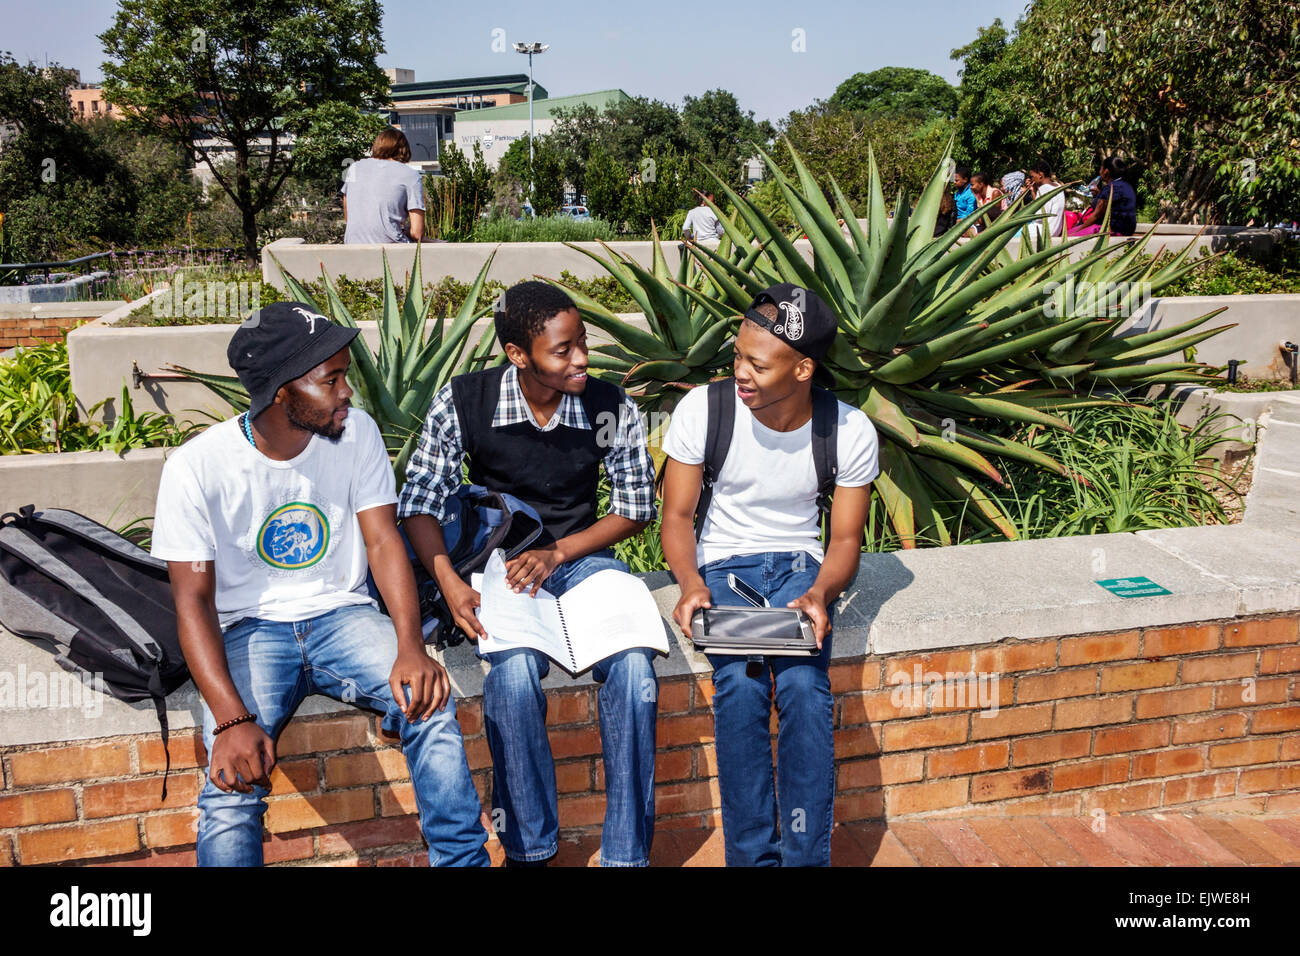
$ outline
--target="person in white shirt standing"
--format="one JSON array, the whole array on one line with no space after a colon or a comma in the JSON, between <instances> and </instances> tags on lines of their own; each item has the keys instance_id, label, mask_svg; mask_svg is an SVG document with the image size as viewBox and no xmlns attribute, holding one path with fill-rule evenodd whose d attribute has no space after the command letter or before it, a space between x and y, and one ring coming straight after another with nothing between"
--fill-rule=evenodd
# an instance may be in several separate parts
<instances>
[{"instance_id":1,"label":"person in white shirt standing","mask_svg":"<svg viewBox=\"0 0 1300 956\"><path fill-rule=\"evenodd\" d=\"M709 190L697 192L701 199L700 204L689 211L683 225L683 235L690 240L720 239L725 232L717 216L707 203L714 201L714 194Z\"/></svg>"},{"instance_id":2,"label":"person in white shirt standing","mask_svg":"<svg viewBox=\"0 0 1300 956\"><path fill-rule=\"evenodd\" d=\"M828 675L833 602L856 574L871 484L878 473L878 439L873 425L861 410L836 401L836 472L827 549L820 542L817 471L813 455L813 381L832 382L822 363L838 329L833 313L812 291L784 283L758 294L747 313L735 340L733 434L696 539L695 514L702 490L708 428L707 385L687 392L674 410L663 448L666 455L661 538L666 559L682 591L673 618L686 635L695 610L720 605L744 605L728 583L731 573L774 606L800 608L814 625L819 651L815 657L768 656L752 674L745 656L708 655L714 670L714 717L726 865L829 865L834 790L833 702ZM779 722L775 789L769 728L773 686Z\"/></svg>"},{"instance_id":3,"label":"person in white shirt standing","mask_svg":"<svg viewBox=\"0 0 1300 956\"><path fill-rule=\"evenodd\" d=\"M431 865L488 865L479 801L471 778L446 671L425 652L411 564L396 524L396 489L393 469L377 425L363 410L350 408L349 347L358 330L337 325L306 302L275 303L253 313L234 334L226 354L250 397L249 412L211 427L175 451L164 465L155 512L151 554L168 562L182 651L202 699L208 779L199 797L198 865L254 866L262 864L262 823L279 734L305 696L316 692L381 713L386 730L400 733ZM380 612L367 584L368 565L392 618Z\"/></svg>"}]
</instances>

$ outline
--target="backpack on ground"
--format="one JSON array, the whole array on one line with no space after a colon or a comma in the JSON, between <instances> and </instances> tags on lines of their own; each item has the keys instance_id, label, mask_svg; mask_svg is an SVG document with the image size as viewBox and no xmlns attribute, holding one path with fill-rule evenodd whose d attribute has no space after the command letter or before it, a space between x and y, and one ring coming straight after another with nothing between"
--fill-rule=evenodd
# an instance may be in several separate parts
<instances>
[{"instance_id":1,"label":"backpack on ground","mask_svg":"<svg viewBox=\"0 0 1300 956\"><path fill-rule=\"evenodd\" d=\"M152 700L157 714L166 760L162 794L166 797L166 779L170 764L165 697L190 678L181 651L167 565L122 536L78 513L59 509L36 510L32 504L0 517L0 624L16 635L53 645L57 664L72 674L102 678L102 689L125 702Z\"/></svg>"},{"instance_id":2,"label":"backpack on ground","mask_svg":"<svg viewBox=\"0 0 1300 956\"><path fill-rule=\"evenodd\" d=\"M714 485L727 457L734 428L735 412L735 382L733 378L712 381L707 387L708 418L701 491L695 514L695 532L697 542L702 534L703 523L712 499ZM838 417L838 402L833 393L817 386L812 386L812 447L818 487L817 507L823 528L823 538L829 531L829 511L838 470L837 447Z\"/></svg>"}]
</instances>

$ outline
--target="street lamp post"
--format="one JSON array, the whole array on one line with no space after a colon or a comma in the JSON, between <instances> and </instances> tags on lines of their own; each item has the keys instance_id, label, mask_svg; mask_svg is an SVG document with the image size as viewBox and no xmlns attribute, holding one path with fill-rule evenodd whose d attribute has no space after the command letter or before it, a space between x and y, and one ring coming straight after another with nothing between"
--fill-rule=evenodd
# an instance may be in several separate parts
<instances>
[{"instance_id":1,"label":"street lamp post","mask_svg":"<svg viewBox=\"0 0 1300 956\"><path fill-rule=\"evenodd\" d=\"M529 169L530 177L529 192L530 200L535 199L535 185L533 178L534 145L533 97L534 84L533 79L533 66L532 62L534 54L540 55L548 49L550 45L537 42L515 42L514 49L519 53L528 55L529 61L529 154L530 164ZM534 217L537 209L534 204Z\"/></svg>"}]
</instances>

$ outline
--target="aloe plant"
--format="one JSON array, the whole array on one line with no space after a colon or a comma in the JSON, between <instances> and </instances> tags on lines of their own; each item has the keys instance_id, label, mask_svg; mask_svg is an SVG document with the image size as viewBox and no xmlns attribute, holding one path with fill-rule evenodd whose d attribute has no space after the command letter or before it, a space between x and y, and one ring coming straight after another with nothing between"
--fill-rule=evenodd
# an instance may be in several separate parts
<instances>
[{"instance_id":1,"label":"aloe plant","mask_svg":"<svg viewBox=\"0 0 1300 956\"><path fill-rule=\"evenodd\" d=\"M1005 484L994 459L1011 459L1072 477L1074 472L1035 446L995 433L1013 422L1071 431L1071 425L1057 413L1067 409L1124 404L1123 388L1212 379L1219 370L1194 361L1149 361L1176 353L1232 325L1192 332L1223 309L1170 329L1118 338L1113 334L1139 303L1199 265L1189 260L1190 246L1170 261L1150 260L1142 254L1153 234L1116 244L1106 234L1055 241L1050 236L1013 243L1059 190L1036 198L1024 197L974 238L957 242L992 206L981 207L936 238L933 234L949 161L946 154L912 208L900 191L889 219L874 155L869 152L870 193L864 229L834 178L828 179L833 205L792 147L793 179L757 148L812 248L811 264L769 217L709 170L736 212L728 218L714 205L727 236L716 252L693 244L672 276L656 237L653 267L648 270L611 251L608 259L588 252L630 291L653 334L648 334L587 301L578 301L580 312L614 340L592 364L634 391L643 407L670 408L679 390L714 378L732 359L727 339L757 291L779 282L794 282L818 294L837 316L840 334L827 360L839 397L867 413L880 435L880 474L874 484L889 521L868 531L873 541L893 540L914 548L920 539L949 544L964 519L994 535L1017 538L1017 526L989 488ZM1097 316L1101 290L1120 290L1113 309ZM1072 281L1082 294L1052 296Z\"/></svg>"},{"instance_id":2,"label":"aloe plant","mask_svg":"<svg viewBox=\"0 0 1300 956\"><path fill-rule=\"evenodd\" d=\"M608 258L571 243L565 244L601 264L628 294L647 320L648 332L626 323L597 300L551 278L538 276L568 294L583 318L613 338L615 343L593 347L589 356L590 366L617 380L644 409L655 410L672 404L665 392L683 392L713 379L733 361L732 338L740 320L735 311L716 296L719 280L687 254L680 257L676 271L669 268L657 230L652 222L653 256L649 270L601 241ZM762 249L756 247L746 253L736 252L736 268L750 267ZM717 256L731 255L731 239L722 239Z\"/></svg>"},{"instance_id":3,"label":"aloe plant","mask_svg":"<svg viewBox=\"0 0 1300 956\"><path fill-rule=\"evenodd\" d=\"M495 254L489 254L460 309L427 325L432 300L424 296L419 250L404 297L400 302L386 254L384 258L382 308L377 320L380 348L375 354L360 335L351 344L352 363L348 377L358 405L376 420L393 461L399 485L404 480L406 465L418 439L425 415L435 393L455 375L501 363L503 356L493 356L494 331L490 325L470 347L469 340L474 322L491 311L476 306ZM290 298L313 304L320 313L343 325L356 328L357 322L341 299L332 280L322 267L325 302L316 300L304 284L292 276L273 257ZM238 411L248 409L248 395L235 376L207 374L176 366L177 371L203 384Z\"/></svg>"}]
</instances>

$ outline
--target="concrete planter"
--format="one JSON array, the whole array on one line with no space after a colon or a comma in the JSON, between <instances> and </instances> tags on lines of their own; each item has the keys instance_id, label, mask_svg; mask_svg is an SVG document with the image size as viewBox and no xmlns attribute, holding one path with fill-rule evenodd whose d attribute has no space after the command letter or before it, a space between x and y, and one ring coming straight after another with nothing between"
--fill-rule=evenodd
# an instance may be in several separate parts
<instances>
[{"instance_id":1,"label":"concrete planter","mask_svg":"<svg viewBox=\"0 0 1300 956\"><path fill-rule=\"evenodd\" d=\"M106 398L105 415L111 419L124 381L132 387L132 399L138 409L158 410L199 421L204 411L225 416L229 411L205 386L153 376L166 373L164 366L173 364L215 374L230 374L225 352L236 326L232 324L194 326L117 328L112 324L149 299L144 299L69 333L68 340L74 392L85 409ZM1143 332L1185 322L1225 305L1229 310L1210 322L1212 326L1237 322L1237 326L1197 345L1197 359L1215 365L1225 365L1230 358L1242 360L1241 371L1248 376L1281 379L1287 374L1278 345L1283 339L1300 340L1300 295L1155 298L1121 327L1121 334ZM378 346L377 328L374 322L362 322L362 333L373 348ZM621 316L644 329L645 318L638 313ZM490 320L484 318L476 327L470 339L474 342ZM133 368L147 375L136 387ZM603 340L597 330L591 329L593 345ZM166 286L152 293L153 297L169 295Z\"/></svg>"},{"instance_id":2,"label":"concrete planter","mask_svg":"<svg viewBox=\"0 0 1300 956\"><path fill-rule=\"evenodd\" d=\"M583 280L608 274L586 255L558 242L482 243L433 243L419 244L423 275L429 277L449 275L464 283L473 281L489 254L496 253L487 277L510 284L539 275L557 279L564 269ZM269 244L262 249L263 281L275 287L284 288L275 259L295 278L309 281L319 276L322 268L332 277L344 275L357 280L382 278L384 253L388 257L390 267L397 276L411 271L417 246L411 243L361 245L307 244L300 239L288 238ZM1161 248L1175 253L1192 244L1196 249L1216 251L1228 247L1228 234L1156 234L1149 246L1154 251ZM648 241L621 241L608 243L611 248L648 267L651 263L653 244ZM679 260L679 242L665 239L662 247L670 269L675 269ZM809 263L813 260L811 244L806 240L797 240L795 246ZM584 242L573 244L605 256L600 243ZM1083 243L1069 251L1072 259L1085 255L1091 244ZM1015 256L1019 245L1019 239L1010 242L1008 249ZM714 246L716 241L705 241L703 245Z\"/></svg>"},{"instance_id":3,"label":"concrete planter","mask_svg":"<svg viewBox=\"0 0 1300 956\"><path fill-rule=\"evenodd\" d=\"M25 504L34 504L38 509L55 507L76 511L112 528L121 528L139 517L152 517L162 467L169 448L132 449L120 456L111 451L72 452L60 454L0 455L0 511L14 511Z\"/></svg>"},{"instance_id":4,"label":"concrete planter","mask_svg":"<svg viewBox=\"0 0 1300 956\"><path fill-rule=\"evenodd\" d=\"M12 286L0 286L0 303L14 304L74 301L80 298L96 283L106 280L110 274L102 270L61 282L28 284Z\"/></svg>"},{"instance_id":5,"label":"concrete planter","mask_svg":"<svg viewBox=\"0 0 1300 956\"><path fill-rule=\"evenodd\" d=\"M73 391L83 412L106 398L103 414L109 422L116 414L116 404L124 382L130 387L135 410L165 411L181 420L202 421L210 414L226 418L232 410L203 385L171 378L166 366L174 365L214 374L231 375L225 352L238 325L220 324L164 327L116 327L114 323L154 297L171 294L165 285L145 298L70 333L68 339ZM360 321L361 334L373 349L379 349L379 329L374 321ZM468 340L472 345L491 323L490 317L476 322ZM626 320L644 329L647 323L639 313L621 316ZM593 328L590 333L591 344L609 341ZM144 374L137 383L136 369Z\"/></svg>"}]
</instances>

